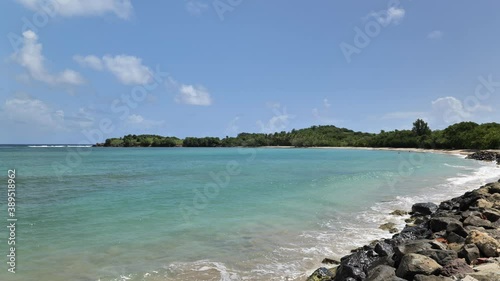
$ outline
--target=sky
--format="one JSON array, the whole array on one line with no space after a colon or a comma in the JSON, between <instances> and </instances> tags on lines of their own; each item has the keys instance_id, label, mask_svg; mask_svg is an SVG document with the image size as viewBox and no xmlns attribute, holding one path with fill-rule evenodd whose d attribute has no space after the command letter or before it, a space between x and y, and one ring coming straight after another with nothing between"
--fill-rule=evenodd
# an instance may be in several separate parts
<instances>
[{"instance_id":1,"label":"sky","mask_svg":"<svg viewBox=\"0 0 500 281\"><path fill-rule=\"evenodd\" d=\"M0 143L94 143L129 134L157 134L167 136L234 136L240 132L271 132L303 128L315 125L333 125L358 131L377 132L381 130L410 129L417 118L425 119L432 129L442 129L456 122L471 121L482 123L500 121L500 38L498 34L500 1L388 1L208 0L143 1L129 0L7 0L0 2L2 13L0 55Z\"/></svg>"}]
</instances>

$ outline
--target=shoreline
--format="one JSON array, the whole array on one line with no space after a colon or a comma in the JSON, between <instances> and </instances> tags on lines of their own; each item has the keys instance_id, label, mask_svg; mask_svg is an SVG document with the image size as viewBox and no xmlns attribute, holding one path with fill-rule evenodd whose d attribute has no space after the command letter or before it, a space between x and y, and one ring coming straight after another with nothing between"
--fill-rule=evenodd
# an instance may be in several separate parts
<instances>
[{"instance_id":1,"label":"shoreline","mask_svg":"<svg viewBox=\"0 0 500 281\"><path fill-rule=\"evenodd\" d=\"M351 250L351 254L344 256L338 261L326 257L321 264L333 264L338 266L330 268L323 267L319 268L310 275L307 281L369 280L376 281L387 280L444 281L458 280L479 281L500 280L500 222L500 179L443 202L438 205L431 203L417 203L412 206L410 219L405 220L407 224L402 231L395 234L389 239L379 239L359 248ZM403 213L407 210L394 210ZM473 249L473 254L469 253L469 249ZM402 214L391 214L397 216Z\"/></svg>"},{"instance_id":2,"label":"shoreline","mask_svg":"<svg viewBox=\"0 0 500 281\"><path fill-rule=\"evenodd\" d=\"M500 153L500 149L496 150L488 149L489 150L469 149L434 149L412 148L401 148L379 147L355 147L348 146L344 147L303 147L309 149L334 149L343 150L341 149L350 150L364 150L387 151L409 152L426 153L434 153L443 154L458 155L462 155L466 156L479 151L484 151L496 153ZM287 149L300 148L302 147L286 146L263 146L259 148L278 148Z\"/></svg>"}]
</instances>

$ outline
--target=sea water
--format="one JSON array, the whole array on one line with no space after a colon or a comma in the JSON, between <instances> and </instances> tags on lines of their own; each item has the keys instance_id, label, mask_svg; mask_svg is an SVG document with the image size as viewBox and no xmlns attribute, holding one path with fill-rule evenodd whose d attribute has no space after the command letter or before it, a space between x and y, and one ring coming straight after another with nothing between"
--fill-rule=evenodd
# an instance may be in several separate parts
<instances>
[{"instance_id":1,"label":"sea water","mask_svg":"<svg viewBox=\"0 0 500 281\"><path fill-rule=\"evenodd\" d=\"M4 226L0 227L0 280L304 280L326 257L338 259L354 248L391 234L378 228L381 223L394 222L401 230L405 217L388 215L395 209L409 210L415 202L437 202L454 197L500 177L500 169L493 163L465 160L464 156L391 151L335 149L208 148L95 148L58 146L0 146L0 171L5 191L0 193L0 220ZM7 169L16 169L16 274L9 273L7 262Z\"/></svg>"}]
</instances>

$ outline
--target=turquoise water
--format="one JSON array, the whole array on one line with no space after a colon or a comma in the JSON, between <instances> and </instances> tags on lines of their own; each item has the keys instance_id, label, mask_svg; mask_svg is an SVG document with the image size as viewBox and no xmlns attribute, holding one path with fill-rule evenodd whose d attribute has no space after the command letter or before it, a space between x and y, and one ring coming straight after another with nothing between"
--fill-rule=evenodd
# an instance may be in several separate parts
<instances>
[{"instance_id":1,"label":"turquoise water","mask_svg":"<svg viewBox=\"0 0 500 281\"><path fill-rule=\"evenodd\" d=\"M452 155L383 151L329 149L147 148L4 147L0 147L0 179L7 184L7 170L15 168L17 177L17 274L8 274L5 254L0 280L302 280L326 257L338 258L348 253L351 248L362 245L374 239L391 236L377 227L384 222L392 221L402 228L404 218L387 215L396 208L407 209L417 201L442 201L500 177L500 169L491 163L479 162ZM0 196L2 207L0 218L7 226L6 189ZM7 227L1 227L0 251L7 253ZM76 149L89 155L77 157Z\"/></svg>"}]
</instances>

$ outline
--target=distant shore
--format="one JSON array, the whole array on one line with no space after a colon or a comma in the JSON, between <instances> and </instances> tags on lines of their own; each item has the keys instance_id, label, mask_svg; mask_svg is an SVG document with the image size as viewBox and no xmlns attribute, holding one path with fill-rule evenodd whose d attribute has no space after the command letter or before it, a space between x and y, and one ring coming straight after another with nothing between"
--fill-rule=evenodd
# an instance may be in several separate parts
<instances>
[{"instance_id":1,"label":"distant shore","mask_svg":"<svg viewBox=\"0 0 500 281\"><path fill-rule=\"evenodd\" d=\"M314 149L342 149L365 150L370 150L391 151L408 152L431 153L449 154L456 155L468 155L478 151L480 151L475 149L433 149L411 148L400 148L378 147L354 147L348 146L350 147L307 147ZM293 146L263 146L259 148L298 148ZM482 150L491 152L500 153L500 150Z\"/></svg>"}]
</instances>

